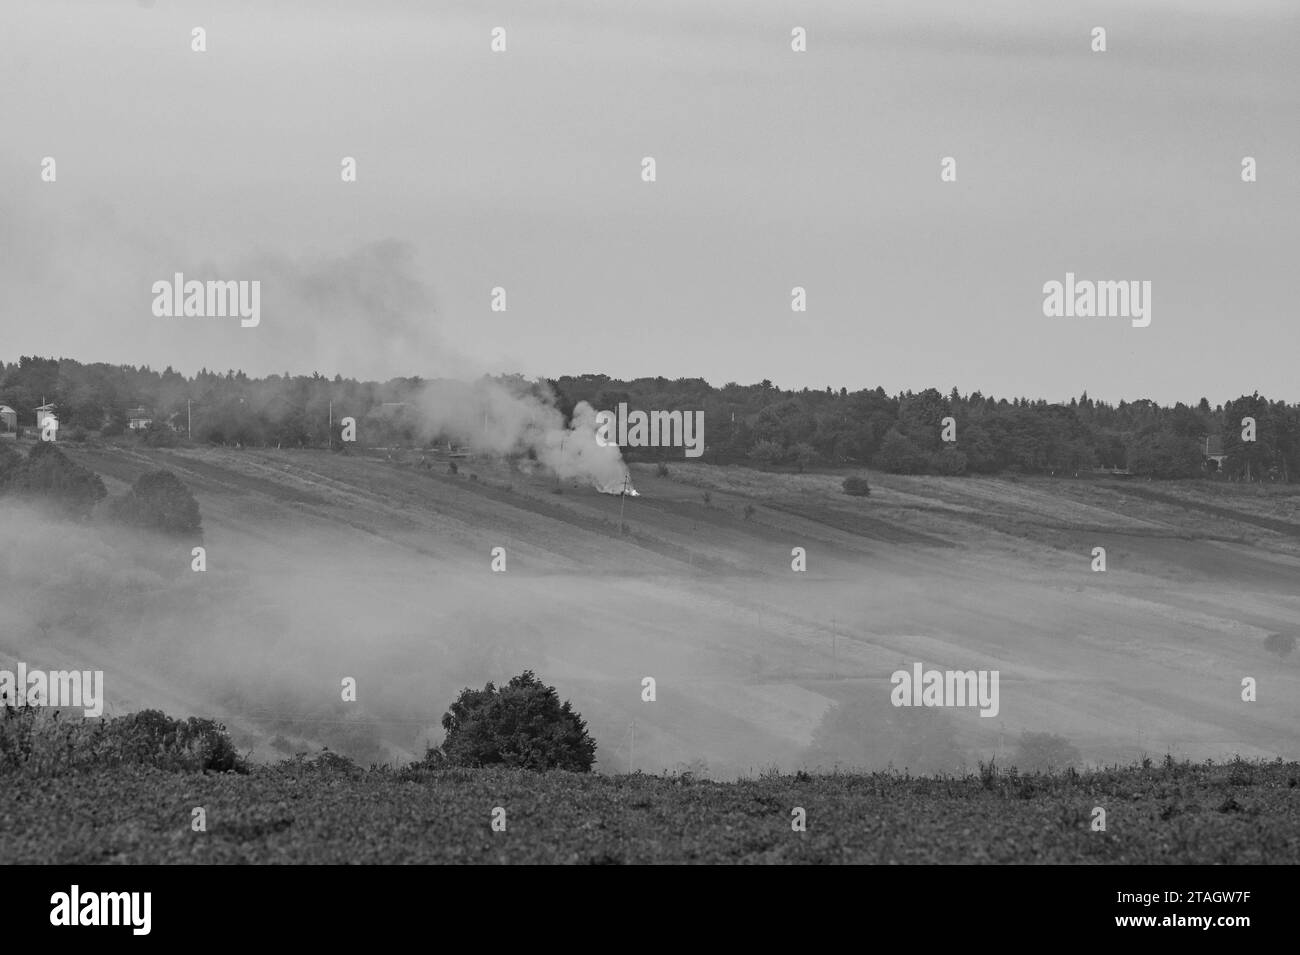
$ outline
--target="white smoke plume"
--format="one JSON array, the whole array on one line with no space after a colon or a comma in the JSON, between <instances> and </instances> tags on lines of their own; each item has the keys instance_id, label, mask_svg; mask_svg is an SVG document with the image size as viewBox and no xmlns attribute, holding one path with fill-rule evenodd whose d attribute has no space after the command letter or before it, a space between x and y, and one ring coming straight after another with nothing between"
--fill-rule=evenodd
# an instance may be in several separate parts
<instances>
[{"instance_id":1,"label":"white smoke plume","mask_svg":"<svg viewBox=\"0 0 1300 955\"><path fill-rule=\"evenodd\" d=\"M636 495L618 447L611 444L603 446L598 443L596 412L587 402L578 402L567 425L550 389L544 382L529 382L521 378L492 379L484 377L472 383L452 380L438 380L425 383L410 402L415 415L416 436L421 442L448 441L467 446L475 452L504 456L527 455L563 479L577 479L605 493Z\"/></svg>"}]
</instances>

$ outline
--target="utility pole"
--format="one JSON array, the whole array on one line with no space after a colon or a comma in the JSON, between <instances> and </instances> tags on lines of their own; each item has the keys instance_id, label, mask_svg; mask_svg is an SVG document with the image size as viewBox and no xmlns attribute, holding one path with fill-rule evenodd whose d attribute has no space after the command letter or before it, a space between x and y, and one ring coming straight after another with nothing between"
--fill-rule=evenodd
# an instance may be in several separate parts
<instances>
[{"instance_id":1,"label":"utility pole","mask_svg":"<svg viewBox=\"0 0 1300 955\"><path fill-rule=\"evenodd\" d=\"M628 487L628 475L625 474L623 485L623 489L620 498L620 526L622 523Z\"/></svg>"},{"instance_id":2,"label":"utility pole","mask_svg":"<svg viewBox=\"0 0 1300 955\"><path fill-rule=\"evenodd\" d=\"M833 658L833 667L832 676L833 680L837 680L837 636L835 619L833 616L832 621L832 636Z\"/></svg>"},{"instance_id":3,"label":"utility pole","mask_svg":"<svg viewBox=\"0 0 1300 955\"><path fill-rule=\"evenodd\" d=\"M327 448L332 450L332 403L332 397L329 401L329 425L327 441Z\"/></svg>"},{"instance_id":4,"label":"utility pole","mask_svg":"<svg viewBox=\"0 0 1300 955\"><path fill-rule=\"evenodd\" d=\"M187 398L187 438L192 440L192 418L191 399Z\"/></svg>"}]
</instances>

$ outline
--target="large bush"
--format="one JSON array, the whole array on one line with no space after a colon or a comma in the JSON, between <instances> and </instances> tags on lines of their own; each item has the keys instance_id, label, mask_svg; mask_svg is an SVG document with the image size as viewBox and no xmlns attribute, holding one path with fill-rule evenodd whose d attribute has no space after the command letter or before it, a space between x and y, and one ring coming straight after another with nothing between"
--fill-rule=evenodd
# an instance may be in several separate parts
<instances>
[{"instance_id":1,"label":"large bush","mask_svg":"<svg viewBox=\"0 0 1300 955\"><path fill-rule=\"evenodd\" d=\"M123 523L173 534L193 534L201 532L201 520L198 504L186 486L170 471L160 470L143 474L134 484L128 493L112 502L112 515Z\"/></svg>"},{"instance_id":2,"label":"large bush","mask_svg":"<svg viewBox=\"0 0 1300 955\"><path fill-rule=\"evenodd\" d=\"M3 486L5 491L48 505L72 517L84 517L107 492L102 481L97 474L73 462L52 442L40 442L33 447L24 461L9 471L7 480Z\"/></svg>"},{"instance_id":3,"label":"large bush","mask_svg":"<svg viewBox=\"0 0 1300 955\"><path fill-rule=\"evenodd\" d=\"M526 671L499 689L491 681L480 691L465 688L441 720L447 735L441 747L430 752L427 762L432 765L479 767L494 765L535 770L559 769L577 772L590 772L595 760L596 742L587 734L585 722L567 700L561 704L555 689L544 685L532 671Z\"/></svg>"}]
</instances>

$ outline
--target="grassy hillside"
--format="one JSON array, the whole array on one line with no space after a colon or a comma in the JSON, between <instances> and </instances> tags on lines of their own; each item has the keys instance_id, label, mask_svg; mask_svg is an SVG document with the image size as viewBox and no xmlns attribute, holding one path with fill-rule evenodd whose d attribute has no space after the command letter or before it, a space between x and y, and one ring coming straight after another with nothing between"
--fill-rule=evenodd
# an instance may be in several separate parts
<instances>
[{"instance_id":1,"label":"grassy hillside","mask_svg":"<svg viewBox=\"0 0 1300 955\"><path fill-rule=\"evenodd\" d=\"M407 761L440 737L439 717L459 690L535 669L589 720L601 773L661 772L704 763L711 778L738 778L772 765L789 772L843 766L969 772L992 757L1005 764L1025 730L1065 735L1089 764L1127 764L1144 758L1300 757L1300 654L1281 659L1267 649L1270 634L1300 634L1300 494L1293 488L1168 483L871 476L870 497L847 497L836 473L785 474L675 462L663 478L650 465L633 469L640 497L623 500L487 459L462 461L458 474L417 452L395 457L220 447L169 450L91 444L64 448L119 495L146 470L168 467L192 489L202 509L209 570L190 572L190 541L131 542L108 525L53 526L13 516L0 526L0 663L105 669L110 714L152 706L217 718L229 725L239 748L264 761L325 744L364 763ZM965 711L915 711L934 747L876 746L873 733L824 734L835 707L888 700L890 672L916 661L938 668L999 670L1002 700L996 719ZM340 681L357 680L357 702L340 702ZM1240 699L1245 676L1259 682L1256 702ZM509 556L505 574L490 569L496 546ZM658 682L655 703L640 698L646 676ZM1090 569L1098 545L1107 550L1106 573ZM795 547L806 550L807 572L790 568Z\"/></svg>"},{"instance_id":2,"label":"grassy hillside","mask_svg":"<svg viewBox=\"0 0 1300 955\"><path fill-rule=\"evenodd\" d=\"M1018 776L988 773L959 779L909 778L897 775L774 775L725 783L666 777L453 770L424 773L317 768L293 761L242 775L190 775L154 769L117 769L50 778L8 777L0 818L0 860L69 863L1041 863L1300 863L1300 764L1288 764L1162 765L1063 775ZM1093 832L1089 826L1095 806L1106 809L1106 832ZM807 832L791 831L792 808L806 809ZM207 832L191 831L194 807L205 808ZM506 831L491 831L493 808L505 808Z\"/></svg>"}]
</instances>

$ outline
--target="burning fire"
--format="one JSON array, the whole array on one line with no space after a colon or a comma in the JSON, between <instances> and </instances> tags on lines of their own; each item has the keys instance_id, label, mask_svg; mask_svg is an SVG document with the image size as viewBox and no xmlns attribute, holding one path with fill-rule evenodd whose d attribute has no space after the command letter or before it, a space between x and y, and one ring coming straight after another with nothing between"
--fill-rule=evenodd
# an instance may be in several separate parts
<instances>
[{"instance_id":1,"label":"burning fire","mask_svg":"<svg viewBox=\"0 0 1300 955\"><path fill-rule=\"evenodd\" d=\"M600 493L615 495L640 496L631 483L630 475L625 475L621 482L611 482L602 484L598 483L595 486Z\"/></svg>"}]
</instances>

